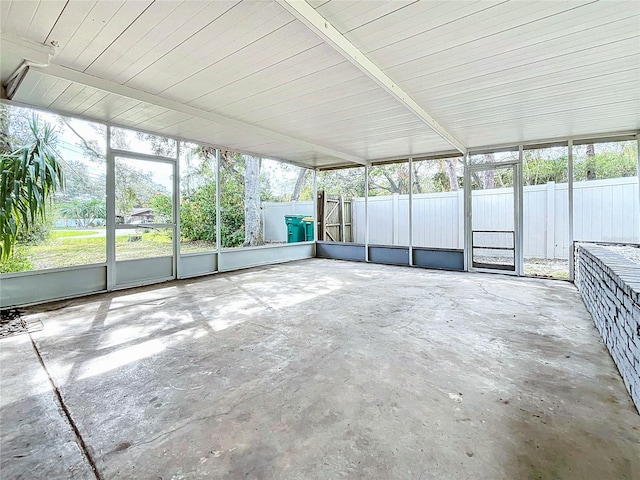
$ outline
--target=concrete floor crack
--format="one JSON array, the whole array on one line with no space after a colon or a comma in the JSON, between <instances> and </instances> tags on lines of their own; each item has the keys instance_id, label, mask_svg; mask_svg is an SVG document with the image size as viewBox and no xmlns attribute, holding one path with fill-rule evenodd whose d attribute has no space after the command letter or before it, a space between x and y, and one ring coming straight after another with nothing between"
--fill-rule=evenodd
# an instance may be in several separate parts
<instances>
[{"instance_id":1,"label":"concrete floor crack","mask_svg":"<svg viewBox=\"0 0 640 480\"><path fill-rule=\"evenodd\" d=\"M29 333L29 337L36 356L39 362L46 374L58 403L69 425L73 431L82 454L89 465L97 480L103 480L103 478L99 471L91 454L76 424L71 415L71 413L65 403L60 391L46 365L41 355L33 336Z\"/></svg>"}]
</instances>

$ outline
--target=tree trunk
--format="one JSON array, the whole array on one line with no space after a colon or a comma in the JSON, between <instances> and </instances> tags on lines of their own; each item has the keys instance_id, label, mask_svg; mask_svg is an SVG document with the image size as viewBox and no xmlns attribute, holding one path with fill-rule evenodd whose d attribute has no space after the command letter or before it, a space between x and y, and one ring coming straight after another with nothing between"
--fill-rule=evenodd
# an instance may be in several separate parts
<instances>
[{"instance_id":1,"label":"tree trunk","mask_svg":"<svg viewBox=\"0 0 640 480\"><path fill-rule=\"evenodd\" d=\"M484 184L485 182L485 189L491 189L495 188L495 170L486 170L484 174L485 179Z\"/></svg>"},{"instance_id":2,"label":"tree trunk","mask_svg":"<svg viewBox=\"0 0 640 480\"><path fill-rule=\"evenodd\" d=\"M402 193L401 188L401 178L398 183L396 183L389 173L385 170L383 170L383 174L389 183L389 187L388 190L393 194L395 193L400 194Z\"/></svg>"},{"instance_id":3,"label":"tree trunk","mask_svg":"<svg viewBox=\"0 0 640 480\"><path fill-rule=\"evenodd\" d=\"M261 160L260 158L244 155L245 163L245 173L244 177L245 189L244 198L245 202L245 239L244 246L256 246L264 244L261 219L259 183Z\"/></svg>"},{"instance_id":4,"label":"tree trunk","mask_svg":"<svg viewBox=\"0 0 640 480\"><path fill-rule=\"evenodd\" d=\"M422 187L421 185L417 167L415 163L413 163L413 183L415 187L415 193L419 194L423 193L422 191Z\"/></svg>"},{"instance_id":5,"label":"tree trunk","mask_svg":"<svg viewBox=\"0 0 640 480\"><path fill-rule=\"evenodd\" d=\"M495 170L489 169L484 172L484 189L491 189L495 188ZM487 163L493 163L495 160L494 153L484 154L484 161Z\"/></svg>"},{"instance_id":6,"label":"tree trunk","mask_svg":"<svg viewBox=\"0 0 640 480\"><path fill-rule=\"evenodd\" d=\"M8 154L12 152L12 148L10 143L9 126L10 121L9 116L9 108L4 105L0 105L0 153L4 154Z\"/></svg>"},{"instance_id":7,"label":"tree trunk","mask_svg":"<svg viewBox=\"0 0 640 480\"><path fill-rule=\"evenodd\" d=\"M597 176L596 174L595 155L594 144L586 144L586 180L595 180Z\"/></svg>"},{"instance_id":8,"label":"tree trunk","mask_svg":"<svg viewBox=\"0 0 640 480\"><path fill-rule=\"evenodd\" d=\"M295 184L293 192L291 196L291 201L298 201L301 193L307 171L306 169L300 168L299 174Z\"/></svg>"},{"instance_id":9,"label":"tree trunk","mask_svg":"<svg viewBox=\"0 0 640 480\"><path fill-rule=\"evenodd\" d=\"M483 180L480 175L476 172L472 172L472 177L475 182L477 186L477 189L484 189L484 184Z\"/></svg>"},{"instance_id":10,"label":"tree trunk","mask_svg":"<svg viewBox=\"0 0 640 480\"><path fill-rule=\"evenodd\" d=\"M450 191L458 191L459 189L457 176L456 169L457 163L457 159L447 159L446 162L450 185Z\"/></svg>"}]
</instances>

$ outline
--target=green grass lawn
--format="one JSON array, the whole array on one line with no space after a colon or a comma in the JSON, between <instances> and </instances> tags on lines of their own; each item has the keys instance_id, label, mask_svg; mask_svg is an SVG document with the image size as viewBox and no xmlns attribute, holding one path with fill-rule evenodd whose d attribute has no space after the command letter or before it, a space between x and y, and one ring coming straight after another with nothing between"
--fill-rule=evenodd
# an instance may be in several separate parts
<instances>
[{"instance_id":1,"label":"green grass lawn","mask_svg":"<svg viewBox=\"0 0 640 480\"><path fill-rule=\"evenodd\" d=\"M94 235L100 233L99 230L52 230L49 235L49 240L56 240L61 238L72 237L78 237L90 235Z\"/></svg>"},{"instance_id":2,"label":"green grass lawn","mask_svg":"<svg viewBox=\"0 0 640 480\"><path fill-rule=\"evenodd\" d=\"M106 262L106 236L89 236L100 232L96 230L53 230L47 241L34 245L18 245L14 253L15 259L3 262L1 272L8 273L14 271L21 271L47 269ZM116 260L123 260L138 259L172 255L173 246L170 232L154 232L131 235L127 234L116 235Z\"/></svg>"},{"instance_id":3,"label":"green grass lawn","mask_svg":"<svg viewBox=\"0 0 640 480\"><path fill-rule=\"evenodd\" d=\"M50 239L38 245L27 245L23 247L26 254L33 266L33 270L71 266L105 262L106 260L106 237L78 238L72 235L68 236L62 236L57 238L52 235Z\"/></svg>"},{"instance_id":4,"label":"green grass lawn","mask_svg":"<svg viewBox=\"0 0 640 480\"><path fill-rule=\"evenodd\" d=\"M170 233L158 232L152 233L145 233L134 235L125 234L116 236L116 260L124 260L148 258L160 256L168 256L172 255L173 249L172 239Z\"/></svg>"},{"instance_id":5,"label":"green grass lawn","mask_svg":"<svg viewBox=\"0 0 640 480\"><path fill-rule=\"evenodd\" d=\"M0 264L0 272L7 273L18 271L28 271L101 263L106 262L106 237L103 229L82 230L68 229L56 229L51 231L49 237L46 241L36 245L17 245L12 258L8 261ZM172 255L173 251L171 232L169 230L138 233L123 233L116 236L116 260L130 260ZM191 253L214 250L216 246L214 242L194 241L182 241L181 246L181 253Z\"/></svg>"}]
</instances>

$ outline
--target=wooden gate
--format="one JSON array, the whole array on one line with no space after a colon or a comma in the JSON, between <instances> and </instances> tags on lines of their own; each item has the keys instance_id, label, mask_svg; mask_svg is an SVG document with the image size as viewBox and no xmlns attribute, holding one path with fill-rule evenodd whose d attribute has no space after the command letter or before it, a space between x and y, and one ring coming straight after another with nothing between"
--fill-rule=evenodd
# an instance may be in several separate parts
<instances>
[{"instance_id":1,"label":"wooden gate","mask_svg":"<svg viewBox=\"0 0 640 480\"><path fill-rule=\"evenodd\" d=\"M318 213L317 218L319 219L318 230L318 240L323 241L348 242L353 242L352 207L351 199L347 200L341 195L329 195L322 191L318 193Z\"/></svg>"}]
</instances>

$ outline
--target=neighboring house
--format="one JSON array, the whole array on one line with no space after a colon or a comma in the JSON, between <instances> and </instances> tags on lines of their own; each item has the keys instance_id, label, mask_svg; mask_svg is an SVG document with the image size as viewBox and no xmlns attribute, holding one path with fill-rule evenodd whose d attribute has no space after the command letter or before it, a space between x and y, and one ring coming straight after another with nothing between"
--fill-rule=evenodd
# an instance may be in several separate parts
<instances>
[{"instance_id":1,"label":"neighboring house","mask_svg":"<svg viewBox=\"0 0 640 480\"><path fill-rule=\"evenodd\" d=\"M155 217L152 209L148 208L132 208L130 214L126 215L119 213L116 214L116 224L122 224L126 223L131 224L136 224L153 223L154 217Z\"/></svg>"},{"instance_id":2,"label":"neighboring house","mask_svg":"<svg viewBox=\"0 0 640 480\"><path fill-rule=\"evenodd\" d=\"M130 215L128 219L128 223L136 224L149 223L153 223L154 215L152 209L148 208L133 208Z\"/></svg>"}]
</instances>

